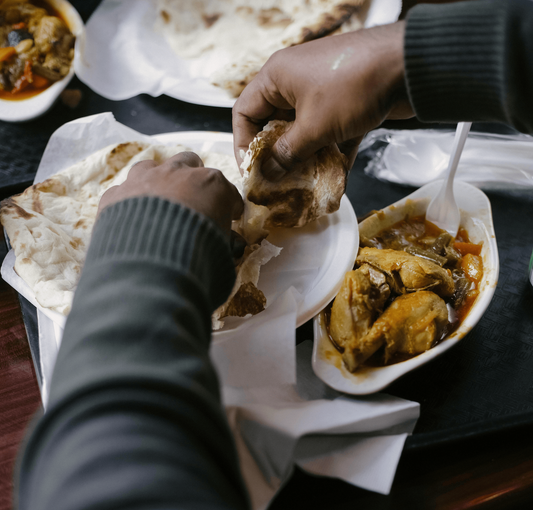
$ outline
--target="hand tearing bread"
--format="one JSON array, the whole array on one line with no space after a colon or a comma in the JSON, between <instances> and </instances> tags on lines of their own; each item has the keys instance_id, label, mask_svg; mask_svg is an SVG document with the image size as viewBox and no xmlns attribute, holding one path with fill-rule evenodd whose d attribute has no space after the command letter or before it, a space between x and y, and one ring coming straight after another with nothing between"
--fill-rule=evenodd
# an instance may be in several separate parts
<instances>
[{"instance_id":1,"label":"hand tearing bread","mask_svg":"<svg viewBox=\"0 0 533 510\"><path fill-rule=\"evenodd\" d=\"M348 171L346 159L335 144L323 148L302 164L297 165L276 182L271 182L264 177L261 171L261 165L269 155L271 149L280 136L292 127L292 122L275 120L269 122L261 132L254 138L247 152L241 151L243 162L241 166L244 172L243 194L245 201L245 210L241 226L243 236L253 242L257 242L266 237L271 228L280 227L286 228L301 227L327 214L337 211L346 187Z\"/></svg>"},{"instance_id":2,"label":"hand tearing bread","mask_svg":"<svg viewBox=\"0 0 533 510\"><path fill-rule=\"evenodd\" d=\"M139 161L152 160L161 163L173 155L190 149L183 146L152 145L140 142L128 142L107 147L93 154L84 160L40 183L31 186L22 193L3 201L0 207L0 219L5 228L16 256L15 271L32 289L39 304L46 308L68 315L89 244L101 196L109 188L124 182L131 167ZM237 280L228 301L213 314L213 325L215 329L222 327L224 317L232 315L243 316L260 312L266 307L266 297L257 287L261 266L280 253L281 249L264 240L260 245L248 242L243 255L236 268ZM228 179L242 192L242 178L233 157L223 154L199 152L200 157L206 166L220 169Z\"/></svg>"},{"instance_id":3,"label":"hand tearing bread","mask_svg":"<svg viewBox=\"0 0 533 510\"><path fill-rule=\"evenodd\" d=\"M16 256L15 272L30 286L38 303L43 307L68 315L89 244L101 196L108 189L125 181L132 166L139 161L152 160L159 164L177 153L191 150L183 146L152 145L142 142L128 142L110 146L95 153L84 160L27 189L22 193L3 201L0 207L0 219L5 228ZM265 294L257 287L261 267L274 257L278 256L281 250L266 239L271 229L277 227L299 227L321 216L337 210L346 184L345 160L336 147L324 148L307 162L276 183L271 183L262 177L260 165L269 149L283 132L290 127L289 123L274 120L253 140L245 159L245 175L243 181L233 156L207 152L197 152L206 167L219 168L244 196L245 215L231 227L247 241L243 256L236 263L237 279L227 302L214 312L212 320L214 330L221 328L225 317L255 315L267 307Z\"/></svg>"}]
</instances>

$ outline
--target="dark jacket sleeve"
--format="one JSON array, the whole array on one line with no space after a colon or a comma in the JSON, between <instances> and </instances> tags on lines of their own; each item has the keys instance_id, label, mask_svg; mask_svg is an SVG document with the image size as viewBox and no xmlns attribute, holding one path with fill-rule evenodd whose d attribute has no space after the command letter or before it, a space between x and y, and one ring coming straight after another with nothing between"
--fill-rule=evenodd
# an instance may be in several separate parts
<instances>
[{"instance_id":1,"label":"dark jacket sleeve","mask_svg":"<svg viewBox=\"0 0 533 510\"><path fill-rule=\"evenodd\" d=\"M407 20L404 50L408 91L417 117L423 121L451 122L466 121L489 121L506 123L523 132L533 133L533 2L529 0L472 0L465 2L433 5L423 4L414 7L409 13Z\"/></svg>"},{"instance_id":2,"label":"dark jacket sleeve","mask_svg":"<svg viewBox=\"0 0 533 510\"><path fill-rule=\"evenodd\" d=\"M233 285L235 274L228 244L222 233L210 220L180 205L156 198L141 197L127 200L105 209L95 227L87 258L66 326L53 377L48 408L28 438L20 463L17 495L20 510L143 509L149 510L183 508L205 509L248 508L248 498L240 475L234 443L221 406L217 378L208 356L212 311L225 300Z\"/></svg>"}]
</instances>

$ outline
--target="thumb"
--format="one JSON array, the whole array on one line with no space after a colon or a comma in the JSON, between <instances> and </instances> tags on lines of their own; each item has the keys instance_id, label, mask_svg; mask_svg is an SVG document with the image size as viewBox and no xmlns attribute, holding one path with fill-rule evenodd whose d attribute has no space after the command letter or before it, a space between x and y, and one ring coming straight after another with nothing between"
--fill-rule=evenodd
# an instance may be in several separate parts
<instances>
[{"instance_id":1,"label":"thumb","mask_svg":"<svg viewBox=\"0 0 533 510\"><path fill-rule=\"evenodd\" d=\"M278 181L287 173L293 170L295 166L302 163L308 159L326 144L311 135L309 129L305 127L304 123L295 121L293 125L277 140L273 147L269 158L263 162L261 170L265 178L274 182Z\"/></svg>"}]
</instances>

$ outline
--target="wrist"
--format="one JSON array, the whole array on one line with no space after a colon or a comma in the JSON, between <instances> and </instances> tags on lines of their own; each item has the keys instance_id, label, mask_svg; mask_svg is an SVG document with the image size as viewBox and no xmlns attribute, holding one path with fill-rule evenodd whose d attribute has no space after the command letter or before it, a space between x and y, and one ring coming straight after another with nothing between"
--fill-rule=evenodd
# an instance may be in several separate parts
<instances>
[{"instance_id":1,"label":"wrist","mask_svg":"<svg viewBox=\"0 0 533 510\"><path fill-rule=\"evenodd\" d=\"M367 66L364 88L374 103L377 124L371 127L374 128L387 118L406 118L411 116L410 108L404 108L407 96L407 88L405 78L404 47L405 23L403 20L387 25L374 27L366 30L366 44L369 50L366 56L367 62L362 64ZM355 77L360 75L362 69L355 69Z\"/></svg>"},{"instance_id":2,"label":"wrist","mask_svg":"<svg viewBox=\"0 0 533 510\"><path fill-rule=\"evenodd\" d=\"M407 90L405 76L404 49L405 21L402 20L392 24L381 27L385 33L383 39L384 42L380 52L376 57L381 61L376 64L380 66L382 76L385 86L385 100L387 115L392 110L397 102L401 99L407 97Z\"/></svg>"}]
</instances>

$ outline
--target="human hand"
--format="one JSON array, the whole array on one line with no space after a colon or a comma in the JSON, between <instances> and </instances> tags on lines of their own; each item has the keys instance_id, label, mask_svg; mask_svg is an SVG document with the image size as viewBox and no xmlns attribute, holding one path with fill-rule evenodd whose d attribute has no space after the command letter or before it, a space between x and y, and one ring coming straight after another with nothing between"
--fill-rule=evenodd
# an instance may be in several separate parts
<instances>
[{"instance_id":1,"label":"human hand","mask_svg":"<svg viewBox=\"0 0 533 510\"><path fill-rule=\"evenodd\" d=\"M140 162L132 167L125 182L121 185L112 187L103 194L99 206L98 215L105 208L123 200L139 196L155 196L179 203L207 216L212 220L229 236L231 227L231 221L240 217L243 211L243 201L235 186L229 182L219 170L204 167L202 160L193 152L182 152L170 158L163 163L159 165L154 161L150 160Z\"/></svg>"},{"instance_id":2,"label":"human hand","mask_svg":"<svg viewBox=\"0 0 533 510\"><path fill-rule=\"evenodd\" d=\"M246 151L251 141L267 122L272 119L295 120L291 129L276 142L270 159L263 163L262 171L268 179L277 180L295 164L306 160L322 147L336 143L348 159L350 169L353 164L360 141L368 131L378 126L387 118L408 118L415 115L408 100L404 78L403 45L405 23L401 21L393 24L321 39L281 50L274 54L251 83L246 87L233 108L234 152L240 167L242 161L240 150Z\"/></svg>"}]
</instances>

